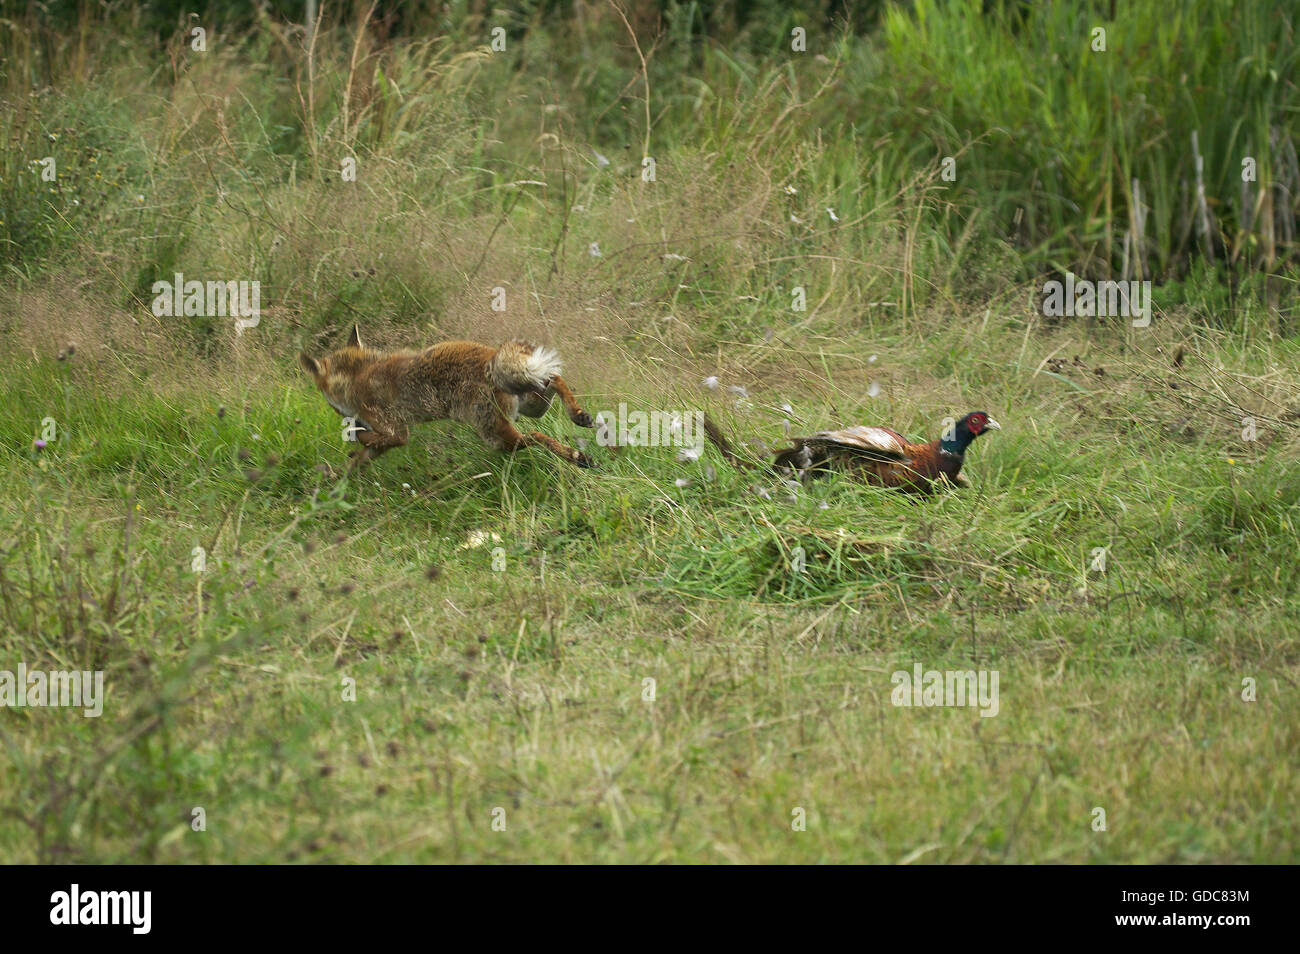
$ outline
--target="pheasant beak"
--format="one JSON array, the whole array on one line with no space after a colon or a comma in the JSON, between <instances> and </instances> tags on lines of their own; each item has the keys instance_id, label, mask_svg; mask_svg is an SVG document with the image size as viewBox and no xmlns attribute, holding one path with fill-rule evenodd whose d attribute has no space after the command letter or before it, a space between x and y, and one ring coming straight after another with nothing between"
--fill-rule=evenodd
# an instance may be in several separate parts
<instances>
[{"instance_id":1,"label":"pheasant beak","mask_svg":"<svg viewBox=\"0 0 1300 954\"><path fill-rule=\"evenodd\" d=\"M986 425L986 429L997 430L1001 430L1001 425L994 419L990 417L987 420Z\"/></svg>"}]
</instances>

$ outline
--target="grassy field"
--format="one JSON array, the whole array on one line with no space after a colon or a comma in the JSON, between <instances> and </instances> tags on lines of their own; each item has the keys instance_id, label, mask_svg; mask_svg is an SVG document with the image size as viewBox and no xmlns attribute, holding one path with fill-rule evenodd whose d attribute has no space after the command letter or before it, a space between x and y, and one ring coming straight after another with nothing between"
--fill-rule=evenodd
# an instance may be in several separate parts
<instances>
[{"instance_id":1,"label":"grassy field","mask_svg":"<svg viewBox=\"0 0 1300 954\"><path fill-rule=\"evenodd\" d=\"M907 52L903 20L874 41L839 35L797 66L695 47L675 20L658 55L672 70L642 72L625 23L606 9L588 21L589 72L565 81L563 32L531 31L512 73L470 42L382 43L348 23L328 25L312 53L274 24L188 60L180 33L152 48L42 43L38 25L6 39L5 271L0 298L0 668L104 670L105 712L8 707L0 717L0 859L19 862L1195 863L1296 861L1300 722L1300 338L1294 337L1294 269L1281 254L1264 274L1246 266L1266 250L1243 225L1238 273L1190 255L1175 229L1162 236L1152 323L1042 316L1041 275L1056 263L1110 276L1127 222L1105 243L1098 218L1065 230L1068 202L1039 207L1041 235L1020 243L1004 234L1011 184L981 159L988 182L961 199L892 132L824 125ZM597 470L577 470L540 451L500 456L459 425L432 423L352 480L324 474L347 455L338 421L296 362L340 345L353 321L381 347L527 336L556 346L588 411L706 409L740 440L779 446L785 433L878 422L930 440L948 417L986 409L1003 424L966 455L972 489L916 499L832 477L798 489L729 466L713 451L683 463L674 448L594 447ZM196 279L262 281L262 319L240 335L228 318L155 316L150 285L178 271ZM894 706L891 673L924 669L998 672L999 711ZM539 427L569 443L584 435L553 409ZM987 115L951 127L973 152ZM1195 100L1208 127L1236 107ZM38 178L46 154L58 160L54 185Z\"/></svg>"}]
</instances>

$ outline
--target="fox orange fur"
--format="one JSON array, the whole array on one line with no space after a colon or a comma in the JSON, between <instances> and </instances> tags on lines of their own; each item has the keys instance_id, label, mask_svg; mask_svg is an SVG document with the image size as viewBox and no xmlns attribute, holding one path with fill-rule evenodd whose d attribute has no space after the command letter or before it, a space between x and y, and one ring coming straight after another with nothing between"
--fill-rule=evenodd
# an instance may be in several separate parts
<instances>
[{"instance_id":1,"label":"fox orange fur","mask_svg":"<svg viewBox=\"0 0 1300 954\"><path fill-rule=\"evenodd\" d=\"M363 345L355 324L345 347L320 360L300 353L300 363L338 414L355 419L358 447L351 455L351 467L358 467L389 449L407 444L410 424L448 418L470 424L487 444L506 453L537 445L580 467L593 466L587 455L539 432L521 432L513 424L519 414L539 419L558 393L572 422L582 427L593 427L592 417L581 408L560 374L560 358L553 350L513 339L496 348L469 341L444 342L420 351L378 352Z\"/></svg>"}]
</instances>

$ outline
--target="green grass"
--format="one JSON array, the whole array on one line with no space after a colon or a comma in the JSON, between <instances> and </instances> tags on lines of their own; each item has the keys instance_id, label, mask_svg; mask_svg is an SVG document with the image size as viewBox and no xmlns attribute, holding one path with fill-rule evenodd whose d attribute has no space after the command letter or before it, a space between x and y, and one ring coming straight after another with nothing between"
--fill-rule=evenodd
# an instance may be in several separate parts
<instances>
[{"instance_id":1,"label":"green grass","mask_svg":"<svg viewBox=\"0 0 1300 954\"><path fill-rule=\"evenodd\" d=\"M1046 4L1047 42L1022 41L1013 17L973 18L971 4L915 4L916 18L890 11L872 38L839 37L796 65L758 47L777 19L731 46L701 42L680 10L649 74L657 181L639 180L644 87L622 23L601 7L577 36L538 22L506 58L477 55L468 19L424 42L356 40L350 26L325 25L313 65L271 26L159 73L168 45L62 47L31 22L6 32L5 100L25 107L0 114L4 271L0 300L0 668L103 669L108 695L100 719L58 708L0 711L0 858L21 862L1295 862L1300 725L1300 346L1294 336L1292 248L1259 272L1200 262L1172 231L1152 225L1153 258L1179 277L1156 287L1153 325L1042 318L1038 274L1068 263L1100 276L1128 224L1116 183L1146 169L1158 220L1179 217L1179 159L1132 138L1160 124L1128 113L1100 139L1090 117L1103 79L1121 99L1140 91L1178 137L1200 116L1215 217L1234 242L1225 122L1295 124L1291 42L1208 24L1223 59L1253 54L1236 81L1189 94L1160 87L1187 55L1157 4L1120 5L1126 23L1155 24L1146 68L1120 28L1109 80L1060 31L1084 16ZM426 425L352 481L327 478L318 465L345 460L338 419L297 368L296 353L334 348L354 320L379 347L525 335L559 347L569 381L588 410L705 408L743 443L862 422L932 439L949 416L984 408L1004 424L968 452L972 489L918 500L832 476L797 491L706 454L683 464L673 448L594 448L599 468L584 472L539 451L503 457L451 422ZM193 278L262 280L264 315L240 337L229 320L154 318L149 287L177 270ZM914 667L999 672L999 712L894 706L891 675ZM27 163L63 142L57 191L29 189ZM1083 176L1051 165L1052 129L1078 137ZM932 162L945 149L971 156L949 194ZM567 442L583 435L555 410L537 426ZM977 39L1018 44L1003 57L968 55ZM1015 120L1028 147L1007 145L990 127ZM334 171L341 156L359 158L359 181L344 185Z\"/></svg>"},{"instance_id":2,"label":"green grass","mask_svg":"<svg viewBox=\"0 0 1300 954\"><path fill-rule=\"evenodd\" d=\"M5 376L7 407L66 407L58 439L39 452L14 425L7 432L3 603L6 655L33 665L106 669L108 704L99 721L61 710L9 710L2 728L8 813L0 841L11 860L326 861L496 860L711 861L1161 862L1293 860L1297 662L1300 483L1288 469L1295 446L1246 447L1217 432L1171 443L1151 420L1110 419L1062 383L987 360L963 384L969 392L1015 394L1003 430L971 449L972 491L919 501L830 478L788 502L774 485L769 501L716 458L713 482L663 449L600 450L600 470L580 472L539 453L501 459L453 424L430 425L352 484L326 483L314 465L343 456L334 416L299 378L274 370L244 382L120 398L102 387L78 351L68 363L28 359ZM923 668L999 670L1000 714L984 720L968 709L899 709L890 704L890 672ZM1231 371L1267 362L1268 355L1215 353ZM941 341L891 349L924 364ZM756 411L735 424L770 436L774 423ZM1108 547L1105 573L1088 570L1095 546ZM191 808L206 810L207 832L190 831ZM206 573L190 570L195 545L209 553ZM794 808L807 809L807 832L790 831ZM1116 393L1132 386L1122 366L1111 365ZM1109 831L1091 830L1093 808L1106 809ZM831 421L829 406L799 406L800 413ZM1241 701L1245 677L1257 680L1258 701ZM543 424L555 434L573 430L553 414ZM793 547L806 550L804 572L792 571ZM356 702L343 701L344 677L356 680ZM468 549L475 530L501 538ZM495 808L505 809L506 832L492 830ZM1157 409L1127 394L1113 405Z\"/></svg>"}]
</instances>

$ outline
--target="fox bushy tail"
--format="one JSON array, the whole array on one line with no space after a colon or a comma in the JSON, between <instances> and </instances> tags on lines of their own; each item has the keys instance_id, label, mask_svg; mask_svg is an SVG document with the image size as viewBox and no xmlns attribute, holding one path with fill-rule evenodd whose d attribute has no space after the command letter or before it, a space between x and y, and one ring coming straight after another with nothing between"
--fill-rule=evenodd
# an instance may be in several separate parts
<instances>
[{"instance_id":1,"label":"fox bushy tail","mask_svg":"<svg viewBox=\"0 0 1300 954\"><path fill-rule=\"evenodd\" d=\"M561 362L558 353L549 348L533 345L518 338L503 343L489 363L489 375L495 387L512 394L522 394L546 389L561 372Z\"/></svg>"}]
</instances>

